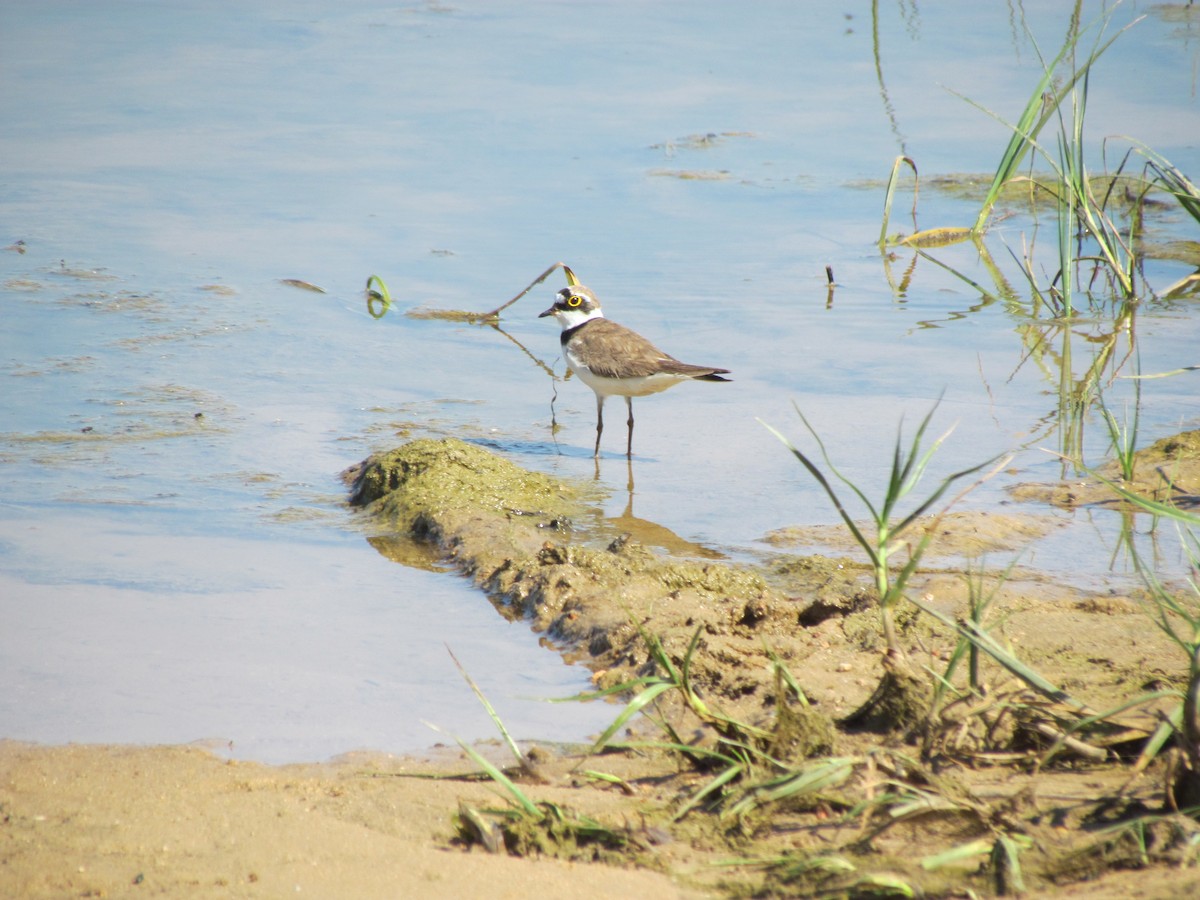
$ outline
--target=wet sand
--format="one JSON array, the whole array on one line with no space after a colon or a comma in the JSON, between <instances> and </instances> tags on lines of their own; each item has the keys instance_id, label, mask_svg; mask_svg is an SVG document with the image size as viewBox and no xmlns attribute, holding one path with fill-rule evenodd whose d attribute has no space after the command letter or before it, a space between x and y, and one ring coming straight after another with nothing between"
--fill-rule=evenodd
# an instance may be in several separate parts
<instances>
[{"instance_id":1,"label":"wet sand","mask_svg":"<svg viewBox=\"0 0 1200 900\"><path fill-rule=\"evenodd\" d=\"M671 812L703 779L656 751L585 756L542 752L536 782L521 786L532 799L605 824L625 840L624 856L574 847L561 856L491 853L462 837L456 815L462 807L482 811L507 807L504 793L456 749L418 760L363 755L326 764L278 767L224 760L198 747L38 746L0 742L0 894L29 897L209 896L530 897L724 896L764 888L762 867L725 865L731 859L812 852L783 825L738 831L697 814L676 821ZM459 441L419 441L354 471L356 501L397 531L430 542L509 617L524 617L592 669L597 686L618 684L649 670L641 631L656 635L675 658L696 640L692 678L728 714L759 722L771 711L769 650L783 659L817 711L836 721L869 697L881 674L876 612L861 606L865 572L852 558L786 557L758 569L662 557L625 538L597 546L566 525L571 506L586 503L586 494ZM1052 866L1043 860L1076 860L1095 840L1087 819L1100 800L1122 790L1150 811L1162 808L1165 770L1157 763L1131 784L1128 762L1067 759L1036 772L1023 765L985 764L948 767L970 796L1016 821L1038 849L1025 855L1025 884L1032 896L1179 897L1200 892L1200 873L1156 854L1136 873L1127 854L1088 865ZM1184 669L1180 656L1133 595L1086 593L1016 569L997 588L994 628L1024 661L1092 707L1105 710L1156 685L1179 685ZM897 865L978 836L953 824L921 821L890 829L874 846L880 860ZM959 615L967 600L967 581L960 572L934 567L915 586L924 602ZM1042 532L1024 519L958 516L949 530L1003 542L1037 539ZM919 753L893 736L841 730L832 738L839 755ZM908 653L935 671L950 656L954 641L934 627L905 631ZM954 890L954 872L925 878L915 866L903 876L935 897ZM1156 725L1154 706L1142 706L1123 716L1126 725L1147 734ZM961 871L961 886L980 890L977 864ZM602 770L618 780L596 781L581 772ZM505 755L493 746L484 752L501 764Z\"/></svg>"}]
</instances>

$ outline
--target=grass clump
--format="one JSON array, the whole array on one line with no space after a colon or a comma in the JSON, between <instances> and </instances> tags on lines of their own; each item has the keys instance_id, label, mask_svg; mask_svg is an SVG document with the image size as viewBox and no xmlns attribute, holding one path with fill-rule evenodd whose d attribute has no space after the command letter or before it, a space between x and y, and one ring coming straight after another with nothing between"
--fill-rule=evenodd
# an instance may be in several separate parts
<instances>
[{"instance_id":1,"label":"grass clump","mask_svg":"<svg viewBox=\"0 0 1200 900\"><path fill-rule=\"evenodd\" d=\"M1182 551L1188 561L1190 574L1181 585L1174 587L1164 584L1154 569L1137 550L1127 531L1125 537L1130 557L1147 591L1143 609L1178 650L1186 671L1186 686L1182 692L1172 692L1177 703L1163 718L1159 728L1144 750L1134 770L1140 772L1170 740L1176 751L1172 758L1172 774L1165 799L1168 810L1174 812L1186 811L1189 815L1200 816L1200 536L1200 515L1181 508L1171 499L1157 500L1139 493L1126 484L1118 483L1092 473L1127 503L1157 519L1164 518L1176 524Z\"/></svg>"},{"instance_id":2,"label":"grass clump","mask_svg":"<svg viewBox=\"0 0 1200 900\"><path fill-rule=\"evenodd\" d=\"M921 421L910 443L904 443L902 430L898 433L883 498L877 503L834 466L816 430L797 408L800 418L819 449L823 463L835 480L841 482L856 498L868 517L863 525L850 513L833 481L813 459L773 428L768 427L787 447L824 490L858 546L864 551L870 564L885 644L884 676L873 696L851 718L851 722L891 729L910 730L920 724L928 714L929 693L926 681L910 669L896 626L897 609L906 597L907 587L936 531L936 522L962 494L939 510L933 526L923 520L955 483L976 474L996 462L995 458L944 477L929 494L901 509L915 491L932 458L951 432L947 432L926 447L921 446L936 406Z\"/></svg>"},{"instance_id":3,"label":"grass clump","mask_svg":"<svg viewBox=\"0 0 1200 900\"><path fill-rule=\"evenodd\" d=\"M536 784L548 783L533 755L522 751L485 695L448 648L451 657L499 732L516 765L508 771L493 763L472 746L459 738L453 739L487 777L502 789L507 807L480 809L461 802L454 821L459 840L468 845L478 845L491 853L505 852L519 856L547 856L573 860L600 861L621 859L633 842L630 829L611 828L589 817L577 815L559 804L543 801L536 803L518 783L524 781Z\"/></svg>"},{"instance_id":4,"label":"grass clump","mask_svg":"<svg viewBox=\"0 0 1200 900\"><path fill-rule=\"evenodd\" d=\"M982 294L988 303L1000 301L1012 305L1018 294L994 261L985 241L999 203L1024 198L1034 219L1034 237L1022 236L1020 250L1008 248L1029 294L1031 312L1047 311L1056 319L1072 320L1084 308L1090 316L1112 315L1115 331L1130 326L1133 310L1144 298L1157 296L1143 276L1143 260L1157 251L1144 240L1146 212L1166 197L1193 221L1200 224L1200 188L1165 157L1135 139L1119 138L1128 147L1113 171L1107 170L1108 140L1103 143L1104 169L1098 172L1089 166L1085 128L1092 71L1115 41L1145 17L1138 17L1114 32L1112 23L1121 4L1113 4L1091 23L1082 23L1082 3L1076 0L1060 48L1048 59L1025 26L1042 71L1014 122L964 97L975 107L1006 126L1011 135L979 201L976 217L971 227L944 226L916 229L917 163L907 155L895 159L885 195L879 248L903 247L948 270ZM995 282L992 290L932 256L937 249L970 240ZM899 179L907 169L914 178L913 234L889 235L891 211ZM1053 218L1051 261L1045 263L1036 253L1037 221L1044 212ZM1184 296L1200 289L1200 274L1192 273L1159 290L1158 297ZM1137 158L1145 160L1140 173L1133 164Z\"/></svg>"}]
</instances>

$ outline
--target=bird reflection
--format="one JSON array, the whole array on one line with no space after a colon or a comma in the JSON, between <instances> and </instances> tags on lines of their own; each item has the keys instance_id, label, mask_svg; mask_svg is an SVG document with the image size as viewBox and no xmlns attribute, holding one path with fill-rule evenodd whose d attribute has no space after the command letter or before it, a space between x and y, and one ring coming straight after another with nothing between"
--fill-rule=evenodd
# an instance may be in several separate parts
<instances>
[{"instance_id":1,"label":"bird reflection","mask_svg":"<svg viewBox=\"0 0 1200 900\"><path fill-rule=\"evenodd\" d=\"M627 459L627 500L625 508L621 515L614 517L608 517L603 521L623 536L627 535L641 544L663 549L673 556L686 557L699 557L709 559L723 559L727 557L721 552L681 537L661 524L637 517L633 514L634 480L632 462ZM599 480L599 461L596 460L596 479Z\"/></svg>"}]
</instances>

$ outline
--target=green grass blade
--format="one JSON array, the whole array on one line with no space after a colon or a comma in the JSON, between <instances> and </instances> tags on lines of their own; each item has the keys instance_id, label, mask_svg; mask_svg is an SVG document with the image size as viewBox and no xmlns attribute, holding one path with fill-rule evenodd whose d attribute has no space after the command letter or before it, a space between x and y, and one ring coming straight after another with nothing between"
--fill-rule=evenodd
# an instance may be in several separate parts
<instances>
[{"instance_id":1,"label":"green grass blade","mask_svg":"<svg viewBox=\"0 0 1200 900\"><path fill-rule=\"evenodd\" d=\"M372 275L367 279L366 286L367 308L370 315L374 318L378 319L383 317L391 307L392 303L389 290L383 279L376 275ZM375 304L379 304L378 311Z\"/></svg>"},{"instance_id":2,"label":"green grass blade","mask_svg":"<svg viewBox=\"0 0 1200 900\"><path fill-rule=\"evenodd\" d=\"M1181 522L1189 526L1200 527L1200 515L1188 512L1170 503L1155 500L1140 495L1084 466L1084 471L1104 484L1130 503L1148 512Z\"/></svg>"},{"instance_id":3,"label":"green grass blade","mask_svg":"<svg viewBox=\"0 0 1200 900\"><path fill-rule=\"evenodd\" d=\"M996 642L982 626L966 620L957 621L939 610L909 596L909 601L923 611L954 630L980 648L1006 669L1045 696L1055 701L1064 703L1082 711L1087 709L1086 705L1075 699L1061 688L1055 685L1015 657Z\"/></svg>"},{"instance_id":4,"label":"green grass blade","mask_svg":"<svg viewBox=\"0 0 1200 900\"><path fill-rule=\"evenodd\" d=\"M666 679L677 686L682 683L682 678L661 643L659 637L646 631L640 622L634 622L635 627L656 664L662 668L666 674Z\"/></svg>"},{"instance_id":5,"label":"green grass blade","mask_svg":"<svg viewBox=\"0 0 1200 900\"><path fill-rule=\"evenodd\" d=\"M1115 6L1082 29L1072 28L1057 55L1048 63L1043 62L1043 73L1015 125L1007 123L994 113L968 98L963 99L1011 129L1013 133L999 163L972 231L975 235L981 233L1004 186L1014 175L1030 150L1038 147L1036 138L1050 118L1058 112L1061 104L1104 52L1127 30L1142 20L1143 16L1123 27L1107 40L1103 40L1103 34L1114 12ZM1088 56L1062 84L1054 88L1056 71L1062 62L1074 53L1080 39L1098 24L1099 28L1097 42ZM1041 55L1035 40L1032 44L1040 59Z\"/></svg>"},{"instance_id":6,"label":"green grass blade","mask_svg":"<svg viewBox=\"0 0 1200 900\"><path fill-rule=\"evenodd\" d=\"M873 873L864 876L854 882L849 892L842 896L851 896L857 898L903 898L909 900L917 896L912 886L898 876L885 873Z\"/></svg>"},{"instance_id":7,"label":"green grass blade","mask_svg":"<svg viewBox=\"0 0 1200 900\"><path fill-rule=\"evenodd\" d=\"M1143 143L1132 138L1126 138L1136 151L1147 159L1150 170L1154 172L1158 183L1161 188L1172 194L1187 214L1200 223L1200 189L1166 158Z\"/></svg>"},{"instance_id":8,"label":"green grass blade","mask_svg":"<svg viewBox=\"0 0 1200 900\"><path fill-rule=\"evenodd\" d=\"M779 656L773 649L766 645L764 640L764 649L772 663L775 670L779 675L783 682L792 692L802 706L808 708L810 704L805 692L799 684L790 670Z\"/></svg>"},{"instance_id":9,"label":"green grass blade","mask_svg":"<svg viewBox=\"0 0 1200 900\"><path fill-rule=\"evenodd\" d=\"M600 735L592 746L589 752L593 754L600 752L609 742L616 733L647 706L654 702L661 694L677 686L667 681L661 681L648 687L633 698L629 702L608 728Z\"/></svg>"},{"instance_id":10,"label":"green grass blade","mask_svg":"<svg viewBox=\"0 0 1200 900\"><path fill-rule=\"evenodd\" d=\"M833 757L774 778L753 787L747 791L746 795L728 810L729 815L739 817L755 808L785 799L809 795L840 785L849 779L861 761L858 757Z\"/></svg>"},{"instance_id":11,"label":"green grass blade","mask_svg":"<svg viewBox=\"0 0 1200 900\"><path fill-rule=\"evenodd\" d=\"M1013 458L1009 455L1000 454L977 465L952 473L944 478L935 491L906 516L902 521L892 528L893 535L901 534L926 513L945 493L953 484L978 472L989 465L993 466L992 470L984 475L976 482L965 489L946 506L947 510L966 494L1001 470Z\"/></svg>"},{"instance_id":12,"label":"green grass blade","mask_svg":"<svg viewBox=\"0 0 1200 900\"><path fill-rule=\"evenodd\" d=\"M518 763L525 767L527 763L524 755L504 725L498 714L482 691L470 676L447 644L446 649L454 663L477 697L502 736L503 740Z\"/></svg>"},{"instance_id":13,"label":"green grass blade","mask_svg":"<svg viewBox=\"0 0 1200 900\"><path fill-rule=\"evenodd\" d=\"M663 679L655 675L642 676L607 688L593 691L587 691L564 697L546 698L545 702L554 703L579 702L583 703L606 699L612 696L626 694L662 681Z\"/></svg>"},{"instance_id":14,"label":"green grass blade","mask_svg":"<svg viewBox=\"0 0 1200 900\"><path fill-rule=\"evenodd\" d=\"M1010 894L1023 894L1025 890L1019 856L1022 850L1031 848L1033 844L1031 839L1023 835L999 834L993 855L993 859L1000 874L1001 893Z\"/></svg>"},{"instance_id":15,"label":"green grass blade","mask_svg":"<svg viewBox=\"0 0 1200 900\"><path fill-rule=\"evenodd\" d=\"M888 181L885 193L884 208L878 245L881 249L887 242L887 232L890 219L891 208L899 172L902 164L907 164L913 173L914 179L918 178L916 163L910 158L902 155L897 157L893 164L892 171ZM916 199L917 186L914 185L913 215L915 224Z\"/></svg>"},{"instance_id":16,"label":"green grass blade","mask_svg":"<svg viewBox=\"0 0 1200 900\"><path fill-rule=\"evenodd\" d=\"M1174 735L1183 733L1183 727L1184 709L1182 703L1173 708L1156 729L1153 735L1148 739L1131 770L1133 778L1139 776L1161 752Z\"/></svg>"},{"instance_id":17,"label":"green grass blade","mask_svg":"<svg viewBox=\"0 0 1200 900\"><path fill-rule=\"evenodd\" d=\"M838 513L856 541L868 555L872 565L878 565L879 561L871 542L865 536L843 505L837 493L821 471L806 455L792 444L784 435L759 418L760 423L779 439L802 464L825 491Z\"/></svg>"},{"instance_id":18,"label":"green grass blade","mask_svg":"<svg viewBox=\"0 0 1200 900\"><path fill-rule=\"evenodd\" d=\"M793 402L793 406L806 429L817 445L825 464L838 480L850 488L868 512L870 518L876 521L881 517L868 497L855 483L840 472L833 462L818 432L804 415L797 404Z\"/></svg>"},{"instance_id":19,"label":"green grass blade","mask_svg":"<svg viewBox=\"0 0 1200 900\"><path fill-rule=\"evenodd\" d=\"M675 813L671 820L676 821L680 820L712 794L742 775L745 770L741 765L733 764L724 770L711 780L699 791L690 798L688 802Z\"/></svg>"},{"instance_id":20,"label":"green grass blade","mask_svg":"<svg viewBox=\"0 0 1200 900\"><path fill-rule=\"evenodd\" d=\"M719 763L725 766L735 766L742 765L742 761L719 751L678 741L627 741L623 742L611 742L607 747L617 750L653 750L679 753L695 761L701 760L712 763Z\"/></svg>"},{"instance_id":21,"label":"green grass blade","mask_svg":"<svg viewBox=\"0 0 1200 900\"><path fill-rule=\"evenodd\" d=\"M545 815L532 800L511 781L503 771L481 755L471 745L454 735L449 735L440 728L426 721L426 725L437 732L451 737L484 772L498 784L506 789L520 808L527 814L539 820Z\"/></svg>"}]
</instances>

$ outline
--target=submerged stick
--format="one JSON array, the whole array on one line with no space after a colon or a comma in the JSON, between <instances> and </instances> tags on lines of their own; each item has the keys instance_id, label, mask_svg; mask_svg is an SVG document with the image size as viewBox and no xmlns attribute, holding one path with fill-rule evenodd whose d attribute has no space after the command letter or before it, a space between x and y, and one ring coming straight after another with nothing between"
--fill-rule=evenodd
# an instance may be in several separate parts
<instances>
[{"instance_id":1,"label":"submerged stick","mask_svg":"<svg viewBox=\"0 0 1200 900\"><path fill-rule=\"evenodd\" d=\"M444 319L474 323L493 322L499 319L501 312L518 301L559 268L563 268L569 287L581 284L568 265L560 261L553 264L518 294L500 306L487 312L475 312L459 310L410 310L405 315L416 318ZM378 276L372 275L367 283L368 309L372 316L378 318L389 309L391 301L384 283ZM377 315L372 305L373 301L383 303L382 309ZM376 284L382 289L382 293L373 289Z\"/></svg>"},{"instance_id":2,"label":"submerged stick","mask_svg":"<svg viewBox=\"0 0 1200 900\"><path fill-rule=\"evenodd\" d=\"M558 268L563 268L569 286L576 286L580 283L569 266L560 261L553 264L549 267L536 279L522 291L510 300L490 312L483 314L483 318L489 319L494 318L499 318L499 313L519 300L535 287L542 282Z\"/></svg>"}]
</instances>

